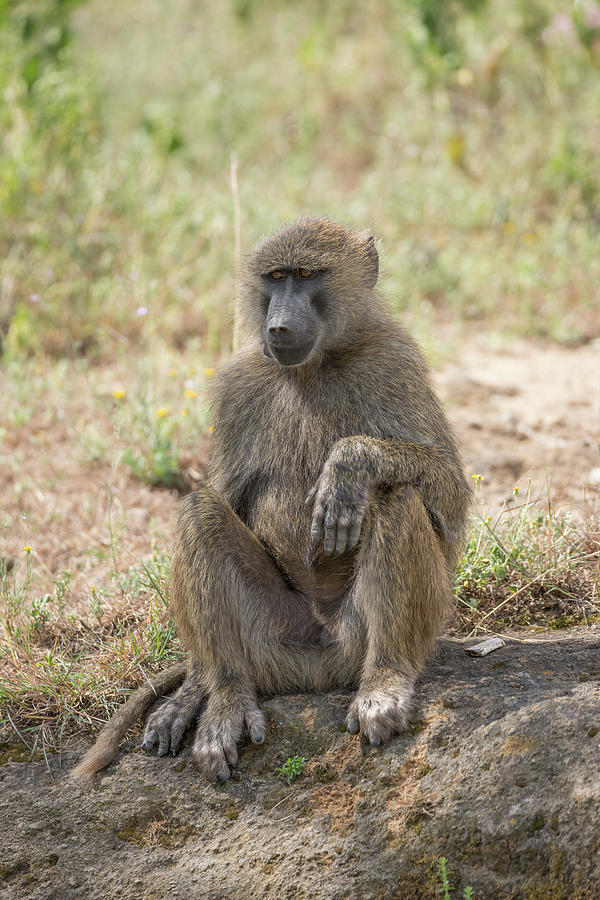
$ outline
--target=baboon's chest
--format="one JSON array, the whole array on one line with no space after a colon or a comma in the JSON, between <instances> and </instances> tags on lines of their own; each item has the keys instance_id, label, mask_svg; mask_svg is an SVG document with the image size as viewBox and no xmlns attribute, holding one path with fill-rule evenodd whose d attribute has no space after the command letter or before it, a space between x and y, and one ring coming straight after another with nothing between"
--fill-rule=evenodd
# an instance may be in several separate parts
<instances>
[{"instance_id":1,"label":"baboon's chest","mask_svg":"<svg viewBox=\"0 0 600 900\"><path fill-rule=\"evenodd\" d=\"M309 411L293 408L281 397L267 410L262 420L247 421L246 426L243 454L235 459L235 470L240 480L236 512L268 547L277 559L293 557L305 560L308 550L312 510L305 501L321 472L335 439Z\"/></svg>"}]
</instances>

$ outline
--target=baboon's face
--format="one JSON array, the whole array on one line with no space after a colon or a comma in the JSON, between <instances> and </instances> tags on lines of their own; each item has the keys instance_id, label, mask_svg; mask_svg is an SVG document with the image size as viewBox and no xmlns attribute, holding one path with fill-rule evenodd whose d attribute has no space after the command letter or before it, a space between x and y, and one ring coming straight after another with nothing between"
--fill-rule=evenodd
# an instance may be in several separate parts
<instances>
[{"instance_id":1,"label":"baboon's face","mask_svg":"<svg viewBox=\"0 0 600 900\"><path fill-rule=\"evenodd\" d=\"M323 273L306 268L299 267L294 269L278 268L262 276L264 291L265 317L263 332L263 352L283 366L297 366L307 361L318 344L322 329L323 293Z\"/></svg>"}]
</instances>

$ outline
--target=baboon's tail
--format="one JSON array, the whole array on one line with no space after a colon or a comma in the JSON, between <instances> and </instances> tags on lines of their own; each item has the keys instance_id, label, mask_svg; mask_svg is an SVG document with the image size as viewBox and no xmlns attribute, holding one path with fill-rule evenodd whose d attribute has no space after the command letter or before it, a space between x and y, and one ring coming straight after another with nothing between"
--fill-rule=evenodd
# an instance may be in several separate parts
<instances>
[{"instance_id":1,"label":"baboon's tail","mask_svg":"<svg viewBox=\"0 0 600 900\"><path fill-rule=\"evenodd\" d=\"M115 759L118 753L119 745L129 729L159 695L179 687L184 680L187 666L179 662L158 675L149 683L142 686L133 693L124 704L104 726L94 744L85 754L70 774L75 777L90 775L102 769Z\"/></svg>"}]
</instances>

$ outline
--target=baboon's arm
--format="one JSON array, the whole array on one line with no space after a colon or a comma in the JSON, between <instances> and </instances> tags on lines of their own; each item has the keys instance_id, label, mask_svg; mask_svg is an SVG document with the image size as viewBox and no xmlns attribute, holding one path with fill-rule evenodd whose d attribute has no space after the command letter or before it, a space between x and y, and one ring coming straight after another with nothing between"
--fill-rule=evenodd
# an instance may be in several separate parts
<instances>
[{"instance_id":1,"label":"baboon's arm","mask_svg":"<svg viewBox=\"0 0 600 900\"><path fill-rule=\"evenodd\" d=\"M307 501L314 504L311 532L313 552L322 538L325 555L337 555L356 546L360 537L362 523L375 489L402 484L410 484L416 488L434 523L449 546L455 544L462 531L466 506L470 492L459 461L453 450L397 440L356 436L344 438L336 442Z\"/></svg>"},{"instance_id":2,"label":"baboon's arm","mask_svg":"<svg viewBox=\"0 0 600 900\"><path fill-rule=\"evenodd\" d=\"M79 777L93 774L106 766L116 758L120 742L134 723L146 710L157 697L176 688L183 682L186 672L186 664L175 664L135 691L102 729L94 745L90 748L71 772L71 776Z\"/></svg>"}]
</instances>

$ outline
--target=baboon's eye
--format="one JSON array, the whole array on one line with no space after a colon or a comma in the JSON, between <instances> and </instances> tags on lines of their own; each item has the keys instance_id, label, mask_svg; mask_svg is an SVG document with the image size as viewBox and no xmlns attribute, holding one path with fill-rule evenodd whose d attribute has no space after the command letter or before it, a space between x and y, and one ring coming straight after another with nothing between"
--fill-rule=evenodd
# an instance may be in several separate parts
<instances>
[{"instance_id":1,"label":"baboon's eye","mask_svg":"<svg viewBox=\"0 0 600 900\"><path fill-rule=\"evenodd\" d=\"M299 274L301 278L305 279L310 278L313 276L313 272L305 268L300 268L299 270Z\"/></svg>"},{"instance_id":2,"label":"baboon's eye","mask_svg":"<svg viewBox=\"0 0 600 900\"><path fill-rule=\"evenodd\" d=\"M281 271L277 270L270 273L270 277L271 279L276 281L280 280L284 278L284 274Z\"/></svg>"}]
</instances>

